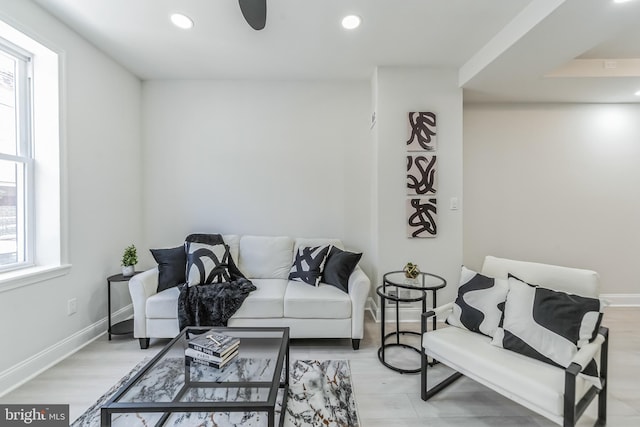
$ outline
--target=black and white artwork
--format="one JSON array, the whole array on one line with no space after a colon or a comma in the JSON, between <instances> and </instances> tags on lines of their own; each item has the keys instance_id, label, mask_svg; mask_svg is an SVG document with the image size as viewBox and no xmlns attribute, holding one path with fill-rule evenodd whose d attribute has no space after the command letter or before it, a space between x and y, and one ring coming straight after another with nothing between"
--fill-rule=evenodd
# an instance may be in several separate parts
<instances>
[{"instance_id":1,"label":"black and white artwork","mask_svg":"<svg viewBox=\"0 0 640 427\"><path fill-rule=\"evenodd\" d=\"M436 163L437 155L411 154L407 156L407 195L432 195L436 193L437 184Z\"/></svg>"},{"instance_id":2,"label":"black and white artwork","mask_svg":"<svg viewBox=\"0 0 640 427\"><path fill-rule=\"evenodd\" d=\"M410 135L406 143L408 151L435 151L437 147L436 144L436 114L432 112L409 112L408 116Z\"/></svg>"},{"instance_id":3,"label":"black and white artwork","mask_svg":"<svg viewBox=\"0 0 640 427\"><path fill-rule=\"evenodd\" d=\"M411 238L421 238L436 237L437 233L436 220L437 216L436 203L436 198L409 198L407 201L407 236Z\"/></svg>"}]
</instances>

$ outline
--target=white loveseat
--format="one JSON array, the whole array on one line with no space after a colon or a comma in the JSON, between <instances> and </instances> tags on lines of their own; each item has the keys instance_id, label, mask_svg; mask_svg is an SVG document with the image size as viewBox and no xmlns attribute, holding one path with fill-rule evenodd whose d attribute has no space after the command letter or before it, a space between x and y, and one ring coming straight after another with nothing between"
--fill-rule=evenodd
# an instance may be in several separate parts
<instances>
[{"instance_id":1,"label":"white loveseat","mask_svg":"<svg viewBox=\"0 0 640 427\"><path fill-rule=\"evenodd\" d=\"M474 380L561 425L572 427L592 400L598 395L598 425L606 423L607 365L607 347L608 329L601 326L597 337L590 343L582 347L573 358L572 363L565 369L492 345L489 337L457 327L443 327L433 331L426 331L427 320L435 315L443 319L451 312L454 303L450 303L423 314L422 325L423 343L421 394L423 400L428 400L463 375ZM594 271L512 260L486 256L481 275L506 279L509 273L528 283L573 294L595 298L599 296L599 276ZM436 385L427 385L427 373L431 368L427 356L432 358L454 369L456 373ZM600 381L603 386L600 390L592 385L579 374L593 358L600 361Z\"/></svg>"},{"instance_id":2,"label":"white loveseat","mask_svg":"<svg viewBox=\"0 0 640 427\"><path fill-rule=\"evenodd\" d=\"M363 336L364 310L370 287L370 280L358 265L348 279L348 293L328 284L322 283L317 287L300 282L287 280L298 247L331 244L344 251L343 243L337 239L309 239L284 237L223 235L223 239L230 248L230 253L242 273L258 288L250 293L240 308L228 322L228 327L289 327L291 338L351 338L354 350L358 349L360 340ZM180 287L174 287L157 293L158 271L157 267L134 276L129 283L129 287L134 309L134 337L139 338L141 348L148 348L150 338L174 338L179 332L177 305Z\"/></svg>"}]
</instances>

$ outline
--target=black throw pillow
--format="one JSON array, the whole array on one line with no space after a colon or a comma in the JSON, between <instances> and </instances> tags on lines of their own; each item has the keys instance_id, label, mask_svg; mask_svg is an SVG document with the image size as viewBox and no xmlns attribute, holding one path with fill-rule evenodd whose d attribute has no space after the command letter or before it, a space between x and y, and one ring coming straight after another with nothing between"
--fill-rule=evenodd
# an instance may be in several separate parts
<instances>
[{"instance_id":1,"label":"black throw pillow","mask_svg":"<svg viewBox=\"0 0 640 427\"><path fill-rule=\"evenodd\" d=\"M150 250L154 258L158 264L159 274L157 292L159 292L181 284L185 283L186 259L186 255L184 246L179 246L179 247L167 249L152 249Z\"/></svg>"},{"instance_id":2,"label":"black throw pillow","mask_svg":"<svg viewBox=\"0 0 640 427\"><path fill-rule=\"evenodd\" d=\"M348 281L350 276L354 270L362 256L362 253L356 253L344 251L334 246L332 246L325 264L323 273L322 282L328 284L332 285L348 294Z\"/></svg>"}]
</instances>

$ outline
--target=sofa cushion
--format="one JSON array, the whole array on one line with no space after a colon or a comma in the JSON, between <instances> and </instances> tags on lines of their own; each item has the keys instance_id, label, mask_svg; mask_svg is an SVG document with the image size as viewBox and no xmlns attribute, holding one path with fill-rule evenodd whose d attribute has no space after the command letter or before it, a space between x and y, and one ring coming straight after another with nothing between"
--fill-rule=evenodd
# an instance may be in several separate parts
<instances>
[{"instance_id":1,"label":"sofa cushion","mask_svg":"<svg viewBox=\"0 0 640 427\"><path fill-rule=\"evenodd\" d=\"M553 412L556 416L563 416L564 370L528 357L490 345L491 338L455 327L446 327L424 334L423 346L428 355L453 368L467 376L498 391L516 401L527 406ZM579 376L576 380L576 394L579 399L591 385Z\"/></svg>"},{"instance_id":2,"label":"sofa cushion","mask_svg":"<svg viewBox=\"0 0 640 427\"><path fill-rule=\"evenodd\" d=\"M283 301L287 285L287 279L252 279L252 283L256 286L256 290L250 293L241 306L232 317L233 319L242 318L279 318L283 317Z\"/></svg>"},{"instance_id":3,"label":"sofa cushion","mask_svg":"<svg viewBox=\"0 0 640 427\"><path fill-rule=\"evenodd\" d=\"M451 313L446 320L448 324L493 337L500 323L509 287L506 279L494 279L472 271L463 266L461 272L458 294Z\"/></svg>"},{"instance_id":4,"label":"sofa cushion","mask_svg":"<svg viewBox=\"0 0 640 427\"><path fill-rule=\"evenodd\" d=\"M180 246L175 248L161 249L150 249L151 253L158 265L159 274L158 279L157 292L185 283L186 259L186 255L184 246Z\"/></svg>"},{"instance_id":5,"label":"sofa cushion","mask_svg":"<svg viewBox=\"0 0 640 427\"><path fill-rule=\"evenodd\" d=\"M509 291L506 301L503 324L494 337L492 344L557 366L568 367L579 348L595 338L602 318L604 306L599 299L590 298L530 285L512 276L509 280ZM594 360L584 369L584 374L591 378L596 386L600 386L596 362Z\"/></svg>"},{"instance_id":6,"label":"sofa cushion","mask_svg":"<svg viewBox=\"0 0 640 427\"><path fill-rule=\"evenodd\" d=\"M323 269L330 246L325 244L324 246L306 247L300 247L298 248L289 273L288 279L305 283L314 286L318 286L321 278Z\"/></svg>"},{"instance_id":7,"label":"sofa cushion","mask_svg":"<svg viewBox=\"0 0 640 427\"><path fill-rule=\"evenodd\" d=\"M526 282L552 289L589 297L598 297L600 285L599 276L595 271L589 270L572 268L561 266L499 258L491 256L486 256L482 268L482 274L492 277L507 279L509 274L517 277Z\"/></svg>"},{"instance_id":8,"label":"sofa cushion","mask_svg":"<svg viewBox=\"0 0 640 427\"><path fill-rule=\"evenodd\" d=\"M341 291L336 287L322 283L318 287L313 287L301 282L293 281L289 281L286 290L284 298L284 316L290 318L324 318L328 319L335 318L351 318L351 299L349 295Z\"/></svg>"},{"instance_id":9,"label":"sofa cushion","mask_svg":"<svg viewBox=\"0 0 640 427\"><path fill-rule=\"evenodd\" d=\"M224 243L228 245L230 252L230 256L237 265L239 258L239 253L240 235L222 235Z\"/></svg>"},{"instance_id":10,"label":"sofa cushion","mask_svg":"<svg viewBox=\"0 0 640 427\"><path fill-rule=\"evenodd\" d=\"M323 246L327 245L334 246L342 250L344 250L343 244L341 240L336 238L296 238L294 245L294 254L297 253L298 247L308 247Z\"/></svg>"},{"instance_id":11,"label":"sofa cushion","mask_svg":"<svg viewBox=\"0 0 640 427\"><path fill-rule=\"evenodd\" d=\"M187 263L186 278L188 286L193 286L203 284L230 282L231 278L228 270L229 262L229 246L223 243L212 245L194 242L186 242Z\"/></svg>"},{"instance_id":12,"label":"sofa cushion","mask_svg":"<svg viewBox=\"0 0 640 427\"><path fill-rule=\"evenodd\" d=\"M180 287L173 287L150 296L146 301L146 318L154 318L177 319L177 311L178 299L180 292Z\"/></svg>"},{"instance_id":13,"label":"sofa cushion","mask_svg":"<svg viewBox=\"0 0 640 427\"><path fill-rule=\"evenodd\" d=\"M240 238L239 257L239 268L246 277L250 279L259 278L282 279L287 280L293 257L293 241L290 237L252 236L243 236Z\"/></svg>"},{"instance_id":14,"label":"sofa cushion","mask_svg":"<svg viewBox=\"0 0 640 427\"><path fill-rule=\"evenodd\" d=\"M332 246L328 254L322 274L322 282L336 287L344 292L348 293L348 284L349 278L362 256L362 253L355 253L342 250L335 246Z\"/></svg>"}]
</instances>

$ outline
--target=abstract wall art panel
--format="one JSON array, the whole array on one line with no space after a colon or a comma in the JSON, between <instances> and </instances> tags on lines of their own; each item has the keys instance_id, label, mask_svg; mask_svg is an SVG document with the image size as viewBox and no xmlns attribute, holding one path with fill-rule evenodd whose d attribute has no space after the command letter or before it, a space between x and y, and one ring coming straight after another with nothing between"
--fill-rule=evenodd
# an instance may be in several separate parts
<instances>
[{"instance_id":1,"label":"abstract wall art panel","mask_svg":"<svg viewBox=\"0 0 640 427\"><path fill-rule=\"evenodd\" d=\"M407 157L407 195L432 195L436 193L437 185L436 163L437 155L417 154L409 154Z\"/></svg>"},{"instance_id":2,"label":"abstract wall art panel","mask_svg":"<svg viewBox=\"0 0 640 427\"><path fill-rule=\"evenodd\" d=\"M423 238L436 237L437 233L436 221L437 217L436 202L436 198L409 198L407 201L407 236L410 238Z\"/></svg>"},{"instance_id":3,"label":"abstract wall art panel","mask_svg":"<svg viewBox=\"0 0 640 427\"><path fill-rule=\"evenodd\" d=\"M436 114L432 112L409 112L408 117L410 136L406 143L408 151L435 151L437 147L436 144Z\"/></svg>"}]
</instances>

